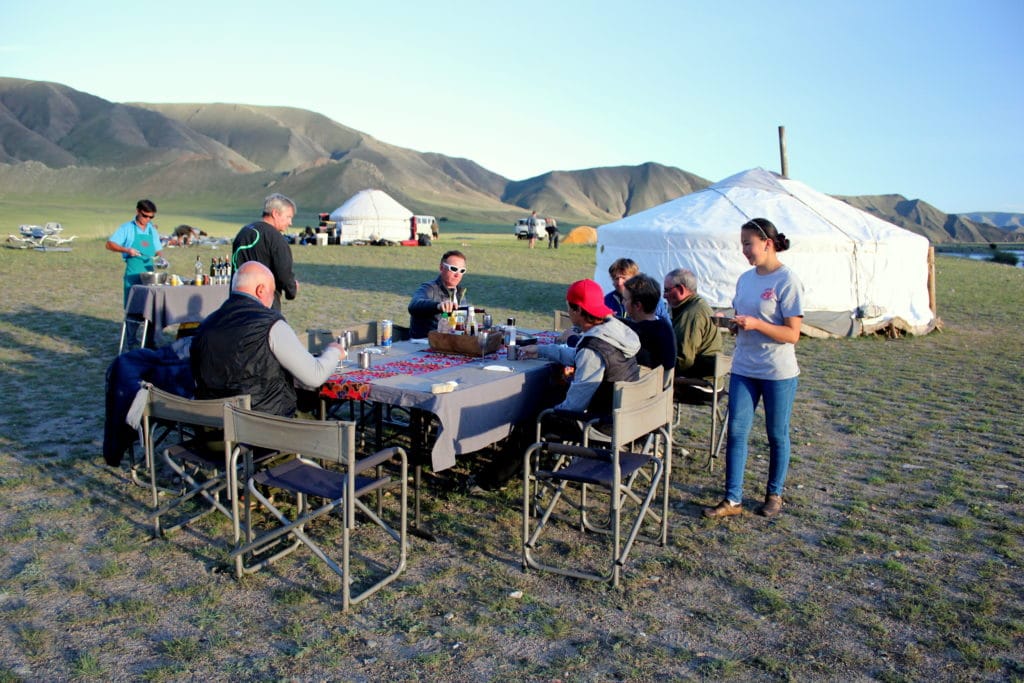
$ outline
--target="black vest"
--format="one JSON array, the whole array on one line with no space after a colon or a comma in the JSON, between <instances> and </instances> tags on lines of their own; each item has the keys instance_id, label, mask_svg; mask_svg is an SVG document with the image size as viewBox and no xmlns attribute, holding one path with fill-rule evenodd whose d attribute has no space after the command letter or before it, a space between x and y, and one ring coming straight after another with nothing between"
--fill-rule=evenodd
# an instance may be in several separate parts
<instances>
[{"instance_id":1,"label":"black vest","mask_svg":"<svg viewBox=\"0 0 1024 683\"><path fill-rule=\"evenodd\" d=\"M583 336L576 348L589 348L600 355L605 365L605 370L602 382L592 398L586 412L595 415L610 415L612 411L613 385L615 381L636 381L639 377L639 366L635 356L627 357L623 351L613 346L603 339L591 336Z\"/></svg>"},{"instance_id":2,"label":"black vest","mask_svg":"<svg viewBox=\"0 0 1024 683\"><path fill-rule=\"evenodd\" d=\"M284 317L278 312L265 307L258 301L246 295L232 293L228 300L216 311L205 319L198 329L192 342L190 355L192 370L196 384L196 399L219 398L245 394L250 395L252 410L289 417L296 413L296 392L291 374L285 370L271 351L269 344L270 328Z\"/></svg>"}]
</instances>

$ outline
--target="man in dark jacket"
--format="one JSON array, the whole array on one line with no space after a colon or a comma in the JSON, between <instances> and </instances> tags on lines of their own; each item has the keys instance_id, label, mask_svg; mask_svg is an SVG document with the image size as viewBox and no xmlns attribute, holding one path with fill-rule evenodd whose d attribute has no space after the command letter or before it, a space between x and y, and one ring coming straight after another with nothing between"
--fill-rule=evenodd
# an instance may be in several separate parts
<instances>
[{"instance_id":1,"label":"man in dark jacket","mask_svg":"<svg viewBox=\"0 0 1024 683\"><path fill-rule=\"evenodd\" d=\"M421 284L417 289L408 306L410 317L410 337L415 339L426 338L429 331L437 329L438 318L444 313L450 313L460 306L468 304L465 295L465 288L459 286L466 271L466 258L462 252L455 250L445 252L441 259L439 276L434 280Z\"/></svg>"},{"instance_id":2,"label":"man in dark jacket","mask_svg":"<svg viewBox=\"0 0 1024 683\"><path fill-rule=\"evenodd\" d=\"M203 321L193 339L190 352L191 368L196 384L195 398L219 398L249 394L253 410L290 417L295 415L297 407L296 382L309 389L316 389L327 379L345 354L344 347L335 343L330 343L318 357L312 357L279 311L271 309L274 295L274 276L264 264L249 262L241 265L235 275L231 295L222 306Z\"/></svg>"},{"instance_id":3,"label":"man in dark jacket","mask_svg":"<svg viewBox=\"0 0 1024 683\"><path fill-rule=\"evenodd\" d=\"M264 264L272 272L274 279L273 310L281 311L281 292L289 300L294 300L298 291L298 285L293 272L293 259L290 247L283 235L290 226L296 212L294 201L283 195L275 193L266 197L263 210L262 219L243 227L235 238L232 245L232 266L235 271L244 263L254 261Z\"/></svg>"}]
</instances>

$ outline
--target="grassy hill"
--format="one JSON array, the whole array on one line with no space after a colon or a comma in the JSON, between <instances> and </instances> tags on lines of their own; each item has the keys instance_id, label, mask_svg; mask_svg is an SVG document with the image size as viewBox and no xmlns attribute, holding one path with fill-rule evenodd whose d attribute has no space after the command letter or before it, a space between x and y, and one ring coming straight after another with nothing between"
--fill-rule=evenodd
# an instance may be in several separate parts
<instances>
[{"instance_id":1,"label":"grassy hill","mask_svg":"<svg viewBox=\"0 0 1024 683\"><path fill-rule=\"evenodd\" d=\"M114 211L146 195L162 205L201 215L207 206L233 213L254 211L268 192L279 191L294 198L308 218L297 224L310 224L318 211L331 211L357 192L369 187L383 190L416 213L431 214L469 223L505 225L533 210L557 218L563 225L608 223L710 185L710 181L687 171L653 162L632 166L552 171L524 180L512 181L469 160L394 146L316 113L296 108L223 103L164 104L156 103L115 103L54 83L0 77L0 202L36 197L71 205L106 201ZM848 202L938 242L1024 240L1024 230L1004 230L943 213L928 203L895 195L843 197ZM28 221L36 223L53 218L34 216ZM17 225L7 217L9 231Z\"/></svg>"}]
</instances>

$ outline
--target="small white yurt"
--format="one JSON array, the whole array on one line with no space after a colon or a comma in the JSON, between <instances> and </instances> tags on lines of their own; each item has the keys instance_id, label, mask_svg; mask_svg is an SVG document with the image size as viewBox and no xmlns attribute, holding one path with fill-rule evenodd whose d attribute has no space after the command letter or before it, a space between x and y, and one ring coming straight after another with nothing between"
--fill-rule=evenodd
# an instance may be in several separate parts
<instances>
[{"instance_id":1,"label":"small white yurt","mask_svg":"<svg viewBox=\"0 0 1024 683\"><path fill-rule=\"evenodd\" d=\"M343 244L359 241L370 241L387 240L393 242L400 242L409 239L411 234L410 223L413 213L383 191L374 189L364 189L354 195L330 214L329 220L335 222L339 230L339 243Z\"/></svg>"},{"instance_id":2,"label":"small white yurt","mask_svg":"<svg viewBox=\"0 0 1024 683\"><path fill-rule=\"evenodd\" d=\"M810 334L844 336L863 334L889 327L914 334L925 334L937 325L929 300L929 240L794 181L759 168L739 173L706 188L599 228L595 279L607 290L612 287L607 268L619 257L634 259L642 271L660 280L674 268L687 268L696 274L699 294L714 308L730 308L738 276L751 267L740 251L740 225L755 217L769 218L791 241L790 249L780 254L780 259L795 271L805 287L805 331Z\"/></svg>"}]
</instances>

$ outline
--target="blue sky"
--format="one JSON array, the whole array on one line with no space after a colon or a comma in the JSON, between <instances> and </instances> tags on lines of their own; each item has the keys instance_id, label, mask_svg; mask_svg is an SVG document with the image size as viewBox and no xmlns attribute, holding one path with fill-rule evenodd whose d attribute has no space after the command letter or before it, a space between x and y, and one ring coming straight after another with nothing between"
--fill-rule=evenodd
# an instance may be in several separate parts
<instances>
[{"instance_id":1,"label":"blue sky","mask_svg":"<svg viewBox=\"0 0 1024 683\"><path fill-rule=\"evenodd\" d=\"M686 170L715 181L754 166L779 170L778 125L785 125L791 176L830 194L899 194L927 201L945 212L1024 211L1024 0L809 2L571 1L435 2L246 2L71 2L0 0L0 76L53 81L117 102L226 102L292 106L312 110L394 145L468 158L509 178L521 179L547 171L657 162Z\"/></svg>"}]
</instances>

